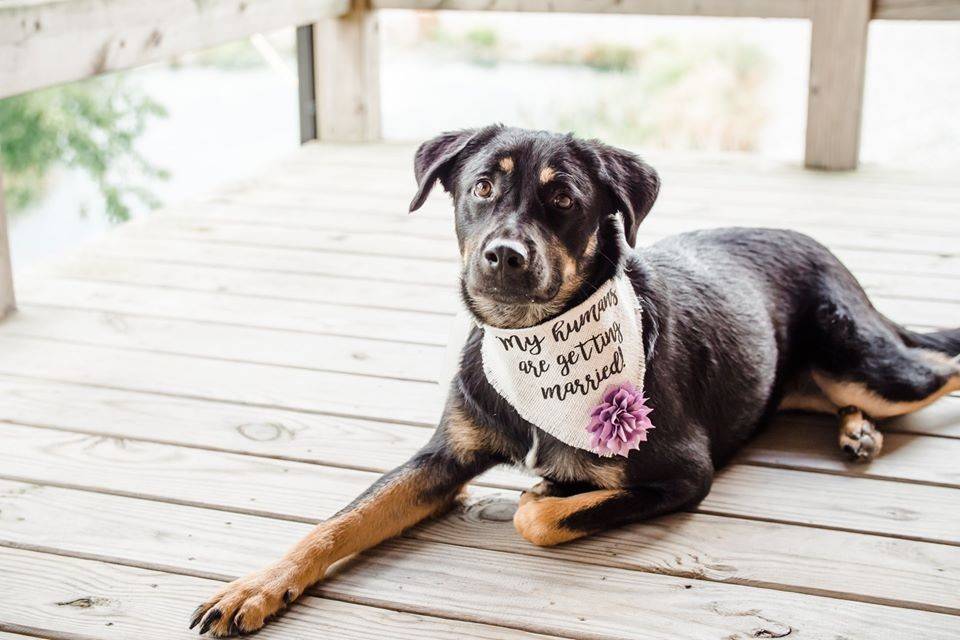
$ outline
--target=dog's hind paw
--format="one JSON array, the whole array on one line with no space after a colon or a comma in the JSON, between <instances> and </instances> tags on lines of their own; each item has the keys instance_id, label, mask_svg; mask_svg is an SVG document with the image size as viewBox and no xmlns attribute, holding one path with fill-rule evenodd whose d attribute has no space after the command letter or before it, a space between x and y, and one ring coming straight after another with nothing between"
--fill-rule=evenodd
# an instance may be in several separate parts
<instances>
[{"instance_id":1,"label":"dog's hind paw","mask_svg":"<svg viewBox=\"0 0 960 640\"><path fill-rule=\"evenodd\" d=\"M841 422L839 433L839 446L849 459L856 462L868 462L880 454L883 444L883 436L873 423L863 416L862 412L856 407L846 407L839 412Z\"/></svg>"}]
</instances>

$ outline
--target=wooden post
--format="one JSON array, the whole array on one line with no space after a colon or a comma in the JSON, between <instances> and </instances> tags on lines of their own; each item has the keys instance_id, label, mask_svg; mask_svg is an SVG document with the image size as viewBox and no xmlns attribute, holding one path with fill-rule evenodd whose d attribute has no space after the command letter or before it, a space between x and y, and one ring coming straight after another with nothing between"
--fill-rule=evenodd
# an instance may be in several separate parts
<instances>
[{"instance_id":1,"label":"wooden post","mask_svg":"<svg viewBox=\"0 0 960 640\"><path fill-rule=\"evenodd\" d=\"M308 142L317 138L316 81L314 43L314 25L306 25L297 27L296 36L298 79L298 93L300 128L300 140L301 144Z\"/></svg>"},{"instance_id":2,"label":"wooden post","mask_svg":"<svg viewBox=\"0 0 960 640\"><path fill-rule=\"evenodd\" d=\"M4 203L2 173L0 173L0 320L15 309L15 302L9 244Z\"/></svg>"},{"instance_id":3,"label":"wooden post","mask_svg":"<svg viewBox=\"0 0 960 640\"><path fill-rule=\"evenodd\" d=\"M811 9L812 29L805 165L809 168L833 170L854 170L858 163L868 29L872 7L872 0L812 0Z\"/></svg>"},{"instance_id":4,"label":"wooden post","mask_svg":"<svg viewBox=\"0 0 960 640\"><path fill-rule=\"evenodd\" d=\"M380 139L379 36L375 13L369 7L369 0L353 0L352 10L343 17L324 20L315 24L315 57L318 136L321 140L339 142L373 141Z\"/></svg>"}]
</instances>

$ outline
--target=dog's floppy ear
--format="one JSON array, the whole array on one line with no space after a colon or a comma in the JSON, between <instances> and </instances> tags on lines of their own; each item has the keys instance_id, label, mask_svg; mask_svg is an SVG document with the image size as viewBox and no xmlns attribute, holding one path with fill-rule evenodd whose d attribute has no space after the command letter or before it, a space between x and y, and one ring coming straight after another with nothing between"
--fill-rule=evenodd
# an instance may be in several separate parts
<instances>
[{"instance_id":1,"label":"dog's floppy ear","mask_svg":"<svg viewBox=\"0 0 960 640\"><path fill-rule=\"evenodd\" d=\"M438 178L447 192L452 192L451 171L458 157L470 146L488 138L503 126L495 125L479 129L466 129L444 133L420 145L415 154L414 167L418 188L410 204L409 211L414 212L422 206Z\"/></svg>"},{"instance_id":2,"label":"dog's floppy ear","mask_svg":"<svg viewBox=\"0 0 960 640\"><path fill-rule=\"evenodd\" d=\"M656 171L636 154L604 144L598 141L589 141L589 149L594 153L597 175L601 183L606 186L623 218L625 237L631 247L635 246L638 228L653 206L660 189L660 180Z\"/></svg>"}]
</instances>

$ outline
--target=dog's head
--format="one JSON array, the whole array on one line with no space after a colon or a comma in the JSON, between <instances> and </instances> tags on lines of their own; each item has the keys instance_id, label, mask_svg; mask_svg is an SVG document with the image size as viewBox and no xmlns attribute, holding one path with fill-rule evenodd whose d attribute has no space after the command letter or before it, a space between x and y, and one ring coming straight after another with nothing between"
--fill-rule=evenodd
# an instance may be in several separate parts
<instances>
[{"instance_id":1,"label":"dog's head","mask_svg":"<svg viewBox=\"0 0 960 640\"><path fill-rule=\"evenodd\" d=\"M612 274L623 254L622 246L635 244L638 226L653 205L660 185L657 173L634 154L591 140L578 140L574 136L496 126L445 133L419 146L414 163L419 188L410 205L411 212L421 207L437 179L454 199L457 233L462 259L462 290L469 309L488 325L513 328L534 325L562 311L574 295L599 272Z\"/></svg>"}]
</instances>

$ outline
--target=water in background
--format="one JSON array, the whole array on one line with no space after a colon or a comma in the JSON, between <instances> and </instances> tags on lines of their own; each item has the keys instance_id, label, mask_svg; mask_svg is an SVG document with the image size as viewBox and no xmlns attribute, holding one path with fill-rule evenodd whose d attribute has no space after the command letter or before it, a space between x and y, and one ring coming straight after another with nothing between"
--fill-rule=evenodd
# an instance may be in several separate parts
<instances>
[{"instance_id":1,"label":"water in background","mask_svg":"<svg viewBox=\"0 0 960 640\"><path fill-rule=\"evenodd\" d=\"M525 126L567 130L636 146L750 152L797 163L802 160L810 27L806 21L777 20L387 11L382 14L382 68L383 128L386 139L419 140L443 130L498 121ZM292 29L269 37L289 67L286 74L268 66L249 43L240 43L124 74L126 79L166 106L170 117L152 123L138 146L155 165L170 170L170 180L153 183L152 190L167 205L245 178L298 147L296 87L289 81L294 59ZM960 23L875 22L871 26L863 133L863 162L911 167L960 168L960 66ZM15 268L20 269L95 236L109 228L95 186L82 174L61 170L48 179L48 188L36 203L10 217ZM137 206L132 214L144 215L146 206Z\"/></svg>"}]
</instances>

